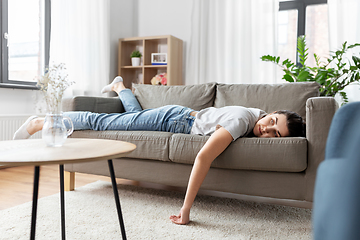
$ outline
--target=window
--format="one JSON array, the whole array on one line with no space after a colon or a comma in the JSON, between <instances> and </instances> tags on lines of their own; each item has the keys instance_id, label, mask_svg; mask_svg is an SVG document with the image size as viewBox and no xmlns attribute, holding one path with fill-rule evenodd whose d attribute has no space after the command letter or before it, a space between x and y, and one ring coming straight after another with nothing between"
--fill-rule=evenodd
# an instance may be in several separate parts
<instances>
[{"instance_id":1,"label":"window","mask_svg":"<svg viewBox=\"0 0 360 240\"><path fill-rule=\"evenodd\" d=\"M36 89L36 82L38 77L43 74L46 65L48 65L49 57L50 27L50 0L1 0L1 23L0 28L1 36L0 40L1 46L0 83L0 87Z\"/></svg>"},{"instance_id":2,"label":"window","mask_svg":"<svg viewBox=\"0 0 360 240\"><path fill-rule=\"evenodd\" d=\"M328 13L327 0L280 0L279 7L279 20L278 18L279 30L278 43L279 55L283 59L288 58L294 62L297 57L297 36L306 35L307 48L309 48L309 53L307 63L308 66L315 66L315 61L313 55L315 53L321 57L328 57L329 53Z\"/></svg>"},{"instance_id":3,"label":"window","mask_svg":"<svg viewBox=\"0 0 360 240\"><path fill-rule=\"evenodd\" d=\"M322 4L320 5L311 5L306 8L306 24L305 33L307 42L307 46L309 49L309 55L307 63L310 66L316 66L315 60L313 56L315 52L319 57L324 57L328 58L330 53L329 40L329 34L328 15L328 11L327 4Z\"/></svg>"},{"instance_id":4,"label":"window","mask_svg":"<svg viewBox=\"0 0 360 240\"><path fill-rule=\"evenodd\" d=\"M290 10L286 11L280 11L278 17L278 55L284 60L289 58L292 62L296 62L297 35L298 10Z\"/></svg>"}]
</instances>

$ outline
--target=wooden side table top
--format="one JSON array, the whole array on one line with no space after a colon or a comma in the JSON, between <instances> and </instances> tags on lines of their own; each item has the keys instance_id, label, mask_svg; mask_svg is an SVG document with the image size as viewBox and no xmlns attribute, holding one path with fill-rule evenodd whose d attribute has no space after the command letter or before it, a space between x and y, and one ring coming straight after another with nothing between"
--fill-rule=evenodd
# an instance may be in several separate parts
<instances>
[{"instance_id":1,"label":"wooden side table top","mask_svg":"<svg viewBox=\"0 0 360 240\"><path fill-rule=\"evenodd\" d=\"M136 147L134 144L122 141L103 139L92 139L68 138L62 147L47 147L45 143L42 139L30 139L20 140L0 141L0 164L3 165L17 166L32 165L38 166L48 164L56 164L77 163L112 159L124 156L133 151Z\"/></svg>"}]
</instances>

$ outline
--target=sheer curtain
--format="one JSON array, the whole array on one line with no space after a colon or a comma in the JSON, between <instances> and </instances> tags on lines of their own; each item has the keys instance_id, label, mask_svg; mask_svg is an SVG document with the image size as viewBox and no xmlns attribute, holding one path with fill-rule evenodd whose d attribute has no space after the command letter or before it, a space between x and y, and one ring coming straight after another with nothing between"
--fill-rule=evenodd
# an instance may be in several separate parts
<instances>
[{"instance_id":1,"label":"sheer curtain","mask_svg":"<svg viewBox=\"0 0 360 240\"><path fill-rule=\"evenodd\" d=\"M329 14L329 20L330 50L333 51L340 48L342 44L347 40L348 44L360 43L360 0L328 0ZM360 101L360 85L356 84L349 86L345 88L350 102L355 101ZM360 53L360 47L356 47L354 50L354 53Z\"/></svg>"},{"instance_id":2,"label":"sheer curtain","mask_svg":"<svg viewBox=\"0 0 360 240\"><path fill-rule=\"evenodd\" d=\"M67 67L69 78L77 83L66 92L67 96L74 95L90 95L95 96L100 95L101 88L109 82L110 72L110 0L51 0L51 29L50 52L50 62L65 63Z\"/></svg>"},{"instance_id":3,"label":"sheer curtain","mask_svg":"<svg viewBox=\"0 0 360 240\"><path fill-rule=\"evenodd\" d=\"M277 55L277 26L278 0L194 0L193 5L191 33L191 38L187 54L186 75L185 84L196 83L218 82L223 83L276 83L276 65L267 63L261 61L260 56L268 54L273 55Z\"/></svg>"}]
</instances>

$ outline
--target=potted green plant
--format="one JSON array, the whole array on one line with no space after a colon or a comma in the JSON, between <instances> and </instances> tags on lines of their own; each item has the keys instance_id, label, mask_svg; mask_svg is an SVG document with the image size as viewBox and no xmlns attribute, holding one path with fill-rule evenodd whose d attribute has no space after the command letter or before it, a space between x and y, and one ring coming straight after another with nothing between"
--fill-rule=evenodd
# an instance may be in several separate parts
<instances>
[{"instance_id":1,"label":"potted green plant","mask_svg":"<svg viewBox=\"0 0 360 240\"><path fill-rule=\"evenodd\" d=\"M130 58L131 56L132 66L139 66L140 64L140 60L142 56L141 52L137 50L135 50L131 53Z\"/></svg>"},{"instance_id":2,"label":"potted green plant","mask_svg":"<svg viewBox=\"0 0 360 240\"><path fill-rule=\"evenodd\" d=\"M360 77L360 58L356 56L352 55L352 59L347 59L345 55L348 50L360 46L359 42L349 46L346 41L343 43L341 49L331 53L329 58L327 58L325 62L319 60L321 58L314 54L316 65L315 67L310 67L305 64L308 57L308 48L306 48L306 40L304 35L297 38L297 50L300 61L298 66L289 59L280 62L280 57L265 55L261 57L262 60L272 62L280 66L285 73L282 79L286 80L288 82L298 82L315 81L321 85L320 92L320 96L334 96L338 93L340 94L344 103L348 102L347 94L343 91L345 87L352 83L359 83Z\"/></svg>"}]
</instances>

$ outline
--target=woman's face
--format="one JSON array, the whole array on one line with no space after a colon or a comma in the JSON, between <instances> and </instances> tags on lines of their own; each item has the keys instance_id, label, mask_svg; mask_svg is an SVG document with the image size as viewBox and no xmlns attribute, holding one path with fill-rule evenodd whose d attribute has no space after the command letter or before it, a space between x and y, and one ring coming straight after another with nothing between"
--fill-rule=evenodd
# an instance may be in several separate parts
<instances>
[{"instance_id":1,"label":"woman's face","mask_svg":"<svg viewBox=\"0 0 360 240\"><path fill-rule=\"evenodd\" d=\"M277 137L284 137L289 136L289 131L287 125L287 120L285 115L283 114L272 113L267 115L258 121L255 125L253 132L256 137L264 138Z\"/></svg>"}]
</instances>

